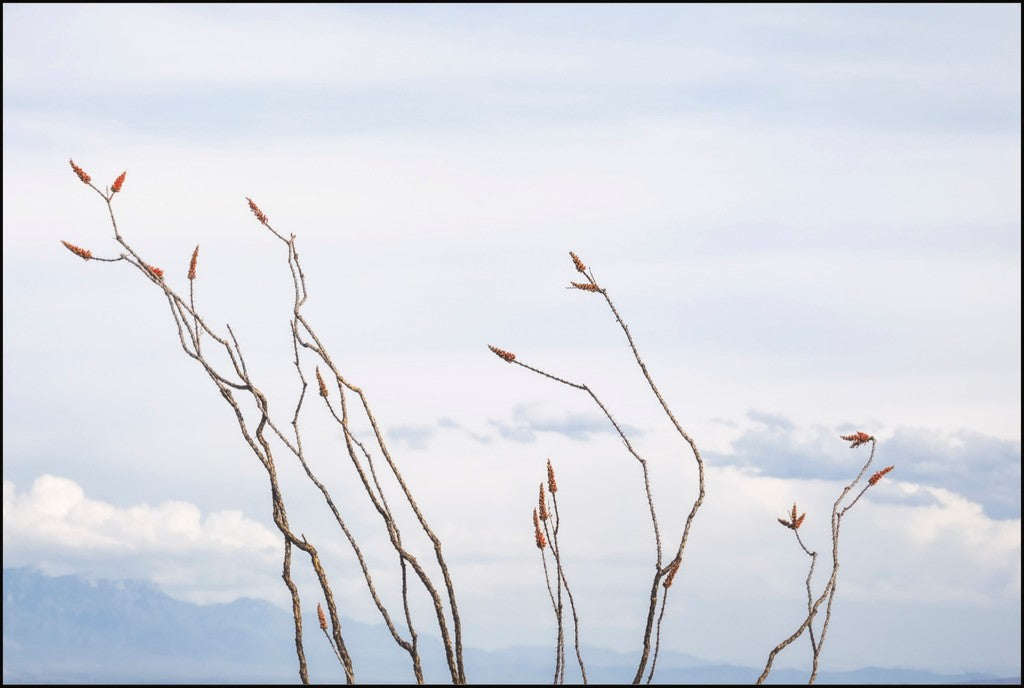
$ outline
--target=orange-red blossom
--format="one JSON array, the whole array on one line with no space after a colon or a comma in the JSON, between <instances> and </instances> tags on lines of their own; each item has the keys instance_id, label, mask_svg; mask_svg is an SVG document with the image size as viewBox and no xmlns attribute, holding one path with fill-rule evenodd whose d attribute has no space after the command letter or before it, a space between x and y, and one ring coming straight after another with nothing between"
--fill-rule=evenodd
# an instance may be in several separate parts
<instances>
[{"instance_id":1,"label":"orange-red blossom","mask_svg":"<svg viewBox=\"0 0 1024 688\"><path fill-rule=\"evenodd\" d=\"M85 260L88 260L92 258L92 253L88 250L69 243L62 240L61 242L67 249Z\"/></svg>"},{"instance_id":2,"label":"orange-red blossom","mask_svg":"<svg viewBox=\"0 0 1024 688\"><path fill-rule=\"evenodd\" d=\"M515 354L491 345L488 345L488 347L491 351L504 360L508 362L514 361L516 357Z\"/></svg>"},{"instance_id":3,"label":"orange-red blossom","mask_svg":"<svg viewBox=\"0 0 1024 688\"><path fill-rule=\"evenodd\" d=\"M73 159L69 159L69 162L73 170L82 182L87 184L91 182L91 177L80 167L73 162Z\"/></svg>"},{"instance_id":4,"label":"orange-red blossom","mask_svg":"<svg viewBox=\"0 0 1024 688\"><path fill-rule=\"evenodd\" d=\"M889 466L873 474L869 479L869 485L874 485L880 480L888 473L893 470L894 466Z\"/></svg>"},{"instance_id":5,"label":"orange-red blossom","mask_svg":"<svg viewBox=\"0 0 1024 688\"><path fill-rule=\"evenodd\" d=\"M850 447L855 448L869 441L874 440L873 436L861 431L848 435L841 435L840 438L846 441L850 441L851 443Z\"/></svg>"}]
</instances>

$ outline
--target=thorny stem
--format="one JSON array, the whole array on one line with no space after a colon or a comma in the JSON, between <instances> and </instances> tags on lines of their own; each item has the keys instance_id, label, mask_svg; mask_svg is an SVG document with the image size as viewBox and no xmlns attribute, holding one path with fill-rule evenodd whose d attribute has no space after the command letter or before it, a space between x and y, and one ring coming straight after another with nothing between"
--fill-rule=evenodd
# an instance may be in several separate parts
<instances>
[{"instance_id":1,"label":"thorny stem","mask_svg":"<svg viewBox=\"0 0 1024 688\"><path fill-rule=\"evenodd\" d=\"M703 461L695 441L680 425L653 380L636 346L628 327L605 289L598 285L591 271L586 270L575 254L571 254L578 271L584 274L588 283L573 283L571 288L600 293L605 300L625 335L634 357L657 400L680 436L688 445L694 457L698 471L698 494L684 524L678 547L674 557L667 565L662 566L662 543L651 489L647 462L634 449L626 436L603 403L587 385L566 380L524 363L512 356L497 354L506 360L560 383L579 389L588 393L612 424L630 453L641 464L645 489L656 541L656 559L643 638L642 654L632 683L639 684L650 655L652 634L659 598L659 584L672 568L680 565L693 521L705 497L705 473ZM656 646L660 641L660 632L655 640ZM667 596L662 602L664 611Z\"/></svg>"},{"instance_id":2,"label":"thorny stem","mask_svg":"<svg viewBox=\"0 0 1024 688\"><path fill-rule=\"evenodd\" d=\"M442 554L440 541L430 528L388 450L367 400L361 389L348 383L339 372L312 327L300 311L307 297L305 278L295 245L295 236L286 239L266 223L262 223L288 246L288 262L292 274L295 299L293 309L294 320L292 326L294 341L317 354L336 376L342 403L342 418L339 419L328 403L331 414L343 429L348 453L372 502L384 521L392 543L404 562L411 564L433 600L453 682L461 684L466 681L462 658L461 621L458 613L453 587L447 565ZM428 576L413 556L402 547L398 529L384 496L369 454L349 431L345 388L356 393L360 398L365 413L372 426L378 445L425 533L434 545L435 555L445 581L456 636L453 650L441 601ZM366 456L377 495L366 480L353 445L353 439ZM413 644L400 641L386 614L385 620L397 642L412 655L415 671L419 672L419 659ZM312 339L312 343L302 340L296 323L301 324L303 330ZM407 595L403 595L403 605L407 608ZM410 634L415 638L415 632L410 624Z\"/></svg>"},{"instance_id":3,"label":"thorny stem","mask_svg":"<svg viewBox=\"0 0 1024 688\"><path fill-rule=\"evenodd\" d=\"M309 325L301 315L296 314L296 318L313 340L313 344L299 339L300 344L318 354L335 376L344 407L340 423L343 429L349 454L371 499L387 525L392 544L404 559L411 565L432 598L453 682L459 684L466 682L462 658L461 625L450 575L442 554L440 541L430 528L397 467L391 458L367 400L361 389L350 384L339 372ZM434 546L435 554L445 581L455 632L455 646L453 650L441 599L426 573L414 557L402 548L396 527L387 510L375 499L373 491L360 467L353 443L358 443L348 428L347 407L344 402L346 389L355 392L361 399L363 410L371 424L379 447L423 529Z\"/></svg>"},{"instance_id":4,"label":"thorny stem","mask_svg":"<svg viewBox=\"0 0 1024 688\"><path fill-rule=\"evenodd\" d=\"M543 547L540 551L545 578L546 585L557 623L556 648L556 657L553 684L558 685L562 667L564 650L562 617L560 601L556 600L556 595L551 586L551 579ZM560 581L556 577L556 584ZM545 531L547 531L547 526L545 523Z\"/></svg>"},{"instance_id":5,"label":"thorny stem","mask_svg":"<svg viewBox=\"0 0 1024 688\"><path fill-rule=\"evenodd\" d=\"M284 540L285 553L282 577L292 596L296 647L301 681L309 683L308 669L303 647L299 592L291 578L291 549L293 545L308 555L326 601L332 627L329 639L343 666L348 684L355 681L351 658L344 642L335 600L316 548L303 536L296 535L290 528L271 447L264 433L267 427L298 459L308 478L320 490L355 552L371 595L397 643L411 654L416 682L423 683L423 677L409 608L406 564L411 565L433 598L454 683L466 683L462 659L461 624L456 605L453 585L441 552L440 541L427 524L384 443L365 396L360 389L349 384L334 367L311 327L299 311L307 296L305 278L295 250L294 235L289 240L272 228L263 216L260 221L271 233L288 245L288 262L295 292L294 319L291 324L296 369L301 383L301 389L292 420L294 443L284 436L270 417L268 401L251 381L243 353L234 332L227 326L230 341L214 332L196 310L192 267L189 274L190 288L187 302L177 295L164 280L162 271L149 266L126 241L120 232L112 206L113 191L104 192L87 180L83 179L106 203L115 239L126 251L116 258L87 257L104 262L127 261L163 290L172 314L183 351L200 365L234 412L241 434L267 472L270 487L273 519ZM400 555L403 607L412 642L400 637L379 597L361 552L324 485L314 475L305 458L298 421L307 385L300 367L298 349L300 343L320 356L335 374L341 390L346 444L372 502L384 519L393 545ZM359 464L348 428L344 398L344 388L357 392L373 428L379 446L422 527L433 544L446 585L456 636L453 652L440 599L425 571L401 545L400 536L368 453L361 443L356 442L367 459L375 489L371 488ZM229 377L216 369L200 346L202 334L210 336L227 357L233 374ZM251 396L258 412L257 426L253 432L231 390L244 392ZM315 346L300 339L298 324L315 341Z\"/></svg>"},{"instance_id":6,"label":"thorny stem","mask_svg":"<svg viewBox=\"0 0 1024 688\"><path fill-rule=\"evenodd\" d=\"M640 456L608 409L595 393L585 384L569 381L546 372L516 359L511 362L524 368L560 383L586 392L599 407L616 431L628 451L638 462L641 466L644 480L645 492L649 508L656 543L657 559L657 569L661 564L661 537L650 484L647 461Z\"/></svg>"},{"instance_id":7,"label":"thorny stem","mask_svg":"<svg viewBox=\"0 0 1024 688\"><path fill-rule=\"evenodd\" d=\"M284 556L282 577L291 594L293 618L295 629L295 642L297 655L299 659L299 669L300 679L304 685L309 683L308 670L302 642L302 618L299 591L291 577L291 553L292 545L286 539ZM332 643L332 649L336 650Z\"/></svg>"},{"instance_id":8,"label":"thorny stem","mask_svg":"<svg viewBox=\"0 0 1024 688\"><path fill-rule=\"evenodd\" d=\"M691 448L698 470L698 495L685 522L679 545L671 566L681 563L685 547L687 543L692 523L705 497L705 475L704 464L698 448L694 440L681 426L670 409L649 373L646 366L639 353L627 325L620 315L606 289L600 289L601 293L622 329L626 337L635 359L656 398L678 433ZM644 637L644 645L638 668L633 683L639 683L641 679L650 648L651 629L657 600L657 584L664 573L661 569L655 575ZM587 274L589 281L596 286L592 274ZM667 603L667 591L663 605Z\"/></svg>"},{"instance_id":9,"label":"thorny stem","mask_svg":"<svg viewBox=\"0 0 1024 688\"><path fill-rule=\"evenodd\" d=\"M583 683L587 685L588 681L585 666L581 653L580 644L579 620L573 596L563 569L558 533L560 526L560 517L557 498L557 493L551 493L554 517L554 522L552 542L552 550L556 560L560 580L566 591L573 617L574 629L574 649L580 669ZM564 664L564 649L563 651L563 666Z\"/></svg>"},{"instance_id":10,"label":"thorny stem","mask_svg":"<svg viewBox=\"0 0 1024 688\"><path fill-rule=\"evenodd\" d=\"M655 643L653 656L651 660L651 664L647 678L646 683L650 684L654 675L660 647L660 638L662 623L667 605L668 590L666 589L662 595L661 599L662 601L657 621L655 633Z\"/></svg>"},{"instance_id":11,"label":"thorny stem","mask_svg":"<svg viewBox=\"0 0 1024 688\"><path fill-rule=\"evenodd\" d=\"M870 437L871 447L870 455L858 474L842 491L832 507L831 518L832 552L832 568L830 577L821 594L809 607L806 618L792 634L776 646L769 654L764 670L757 680L757 684L762 684L769 675L776 655L795 640L807 629L812 629L812 624L821 604L827 599L825 617L819 637L815 643L812 634L812 670L809 680L809 684L816 680L820 655L831 618L832 605L837 587L839 564L838 550L841 519L849 509L855 505L871 485L867 484L848 505L840 509L843 500L864 475L874 459L877 447L876 438ZM812 557L811 570L808 575L807 586L810 596L810 580L816 558L816 553L810 553L798 536L798 541L803 549Z\"/></svg>"}]
</instances>

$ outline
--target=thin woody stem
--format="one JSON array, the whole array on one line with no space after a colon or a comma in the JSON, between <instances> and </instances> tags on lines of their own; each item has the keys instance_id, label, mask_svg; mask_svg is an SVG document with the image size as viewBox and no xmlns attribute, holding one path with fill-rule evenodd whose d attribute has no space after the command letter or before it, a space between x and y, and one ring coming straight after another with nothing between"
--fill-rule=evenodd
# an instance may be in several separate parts
<instances>
[{"instance_id":1,"label":"thin woody stem","mask_svg":"<svg viewBox=\"0 0 1024 688\"><path fill-rule=\"evenodd\" d=\"M845 486L834 503L831 514L832 558L832 567L829 579L817 599L810 603L810 582L817 554L809 551L798 536L798 542L805 552L812 557L811 569L808 575L806 584L809 597L809 608L805 619L797 629L770 652L763 671L757 680L757 684L761 684L768 678L776 655L799 637L806 630L810 629L812 646L812 670L808 682L813 684L817 677L819 662L831 616L832 605L837 589L839 566L839 541L841 520L847 511L855 505L871 485L866 486L846 507L840 508L843 501L867 471L873 460L877 449L877 440L864 434L864 439L854 445L867 441L871 442L870 455L855 478ZM813 621L822 603L827 600L825 615L820 634L815 642L813 634Z\"/></svg>"},{"instance_id":2,"label":"thin woody stem","mask_svg":"<svg viewBox=\"0 0 1024 688\"><path fill-rule=\"evenodd\" d=\"M163 270L152 266L128 243L120 231L111 201L123 182L123 174L108 193L91 184L87 174L71 162L79 178L104 199L115 238L125 251L117 258L96 258L87 250L65 243L67 248L82 258L104 262L128 262L165 293L182 350L200 365L234 413L241 435L266 471L269 482L273 522L283 537L284 557L282 577L291 594L300 680L309 683L308 667L303 647L299 592L292 579L291 566L292 546L306 553L323 594L331 626L329 640L343 667L347 684L356 681L352 661L343 638L340 617L330 584L316 548L304 535L294 533L290 527L283 493L279 484L271 440L276 438L297 458L309 480L319 489L358 558L368 590L396 642L410 654L417 683L424 682L408 600L407 566L411 566L432 597L454 683L466 683L462 659L461 627L451 578L442 555L440 541L430 529L388 451L363 391L349 384L336 369L300 310L307 298L305 278L295 246L295 235L288 238L275 230L250 200L250 206L266 229L288 246L288 266L293 279L294 303L291 327L296 371L301 387L291 418L292 436L288 438L271 416L267 398L253 382L240 343L230 325L226 326L227 336L218 335L197 312L194 282L198 246L189 267L189 293L184 300L165 282ZM398 633L379 596L360 549L324 484L315 476L305 454L299 422L308 384L302 374L299 345L316 352L334 373L342 393L342 419L338 418L328 402L333 417L343 425L347 450L359 472L369 498L384 520L392 544L398 553L402 576L402 605L412 641L406 641ZM419 522L433 544L445 583L455 631L454 649L448 631L442 601L425 571L401 544L401 537L368 449L349 433L344 391L356 392L372 425L379 446ZM236 393L251 398L257 412L251 421L243 411ZM211 354L225 355L228 373L212 360ZM360 452L367 462L372 483L362 470ZM218 346L200 347L205 334ZM299 332L312 338L312 343L303 341Z\"/></svg>"}]
</instances>

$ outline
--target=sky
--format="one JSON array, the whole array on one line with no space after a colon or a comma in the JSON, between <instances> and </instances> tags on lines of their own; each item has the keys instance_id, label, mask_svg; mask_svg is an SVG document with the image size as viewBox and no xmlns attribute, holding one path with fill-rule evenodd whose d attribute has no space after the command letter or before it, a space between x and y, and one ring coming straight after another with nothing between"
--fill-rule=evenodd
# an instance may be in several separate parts
<instances>
[{"instance_id":1,"label":"sky","mask_svg":"<svg viewBox=\"0 0 1024 688\"><path fill-rule=\"evenodd\" d=\"M107 258L119 255L104 203L68 167L70 157L104 187L128 171L113 207L125 238L183 294L192 248L201 245L196 301L212 327L230 324L275 412L287 426L299 391L289 333L292 288L283 246L252 218L245 197L255 200L278 232L295 235L309 290L305 313L347 377L366 391L393 455L449 556L469 646L552 645L554 623L529 517L549 458L558 474L564 563L580 609L583 642L625 651L638 649L655 550L638 466L589 397L494 357L487 344L515 352L520 361L593 388L650 463L655 504L666 540L676 542L697 492L693 460L652 396L620 330L600 296L568 288L576 252L613 299L668 405L705 455L708 482L661 634L666 647L709 659L755 666L802 621L807 557L778 519L798 502L807 546L828 553L830 506L868 458L837 437L861 429L879 439L873 470L896 466L843 520L839 588L822 662L837 670L865 665L1020 673L1020 5L634 5L3 5L3 394L4 566L36 565L46 573L147 579L181 600L222 603L246 595L287 604L265 477L214 386L182 351L160 290L124 263L83 262L60 246L63 239ZM355 481L338 429L320 406L307 404L301 415L312 464L338 498L392 602L400 580L377 518ZM293 523L322 549L345 615L378 621L347 545L296 465L280 454L280 472ZM796 644L777 660L786 667L807 665L806 645ZM412 601L431 632L425 599Z\"/></svg>"}]
</instances>

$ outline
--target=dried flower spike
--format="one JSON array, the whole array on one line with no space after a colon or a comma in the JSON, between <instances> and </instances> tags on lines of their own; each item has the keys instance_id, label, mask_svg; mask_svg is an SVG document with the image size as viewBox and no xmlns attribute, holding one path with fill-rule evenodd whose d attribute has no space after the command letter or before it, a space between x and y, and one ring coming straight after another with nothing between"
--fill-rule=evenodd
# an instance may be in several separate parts
<instances>
[{"instance_id":1,"label":"dried flower spike","mask_svg":"<svg viewBox=\"0 0 1024 688\"><path fill-rule=\"evenodd\" d=\"M872 436L864 432L860 431L856 433L848 435L841 435L840 438L846 441L850 441L851 443L850 447L855 448L869 441L875 440Z\"/></svg>"},{"instance_id":2,"label":"dried flower spike","mask_svg":"<svg viewBox=\"0 0 1024 688\"><path fill-rule=\"evenodd\" d=\"M126 176L126 172L122 172L115 180L111 187L111 191L115 193L120 192Z\"/></svg>"},{"instance_id":3,"label":"dried flower spike","mask_svg":"<svg viewBox=\"0 0 1024 688\"><path fill-rule=\"evenodd\" d=\"M73 161L73 159L69 159L69 163L76 174L82 182L87 184L91 182L91 177L80 167L76 165Z\"/></svg>"},{"instance_id":4,"label":"dried flower spike","mask_svg":"<svg viewBox=\"0 0 1024 688\"><path fill-rule=\"evenodd\" d=\"M195 279L196 275L197 260L199 251L199 246L197 245L194 250L190 262L188 274L188 279L191 281Z\"/></svg>"},{"instance_id":5,"label":"dried flower spike","mask_svg":"<svg viewBox=\"0 0 1024 688\"><path fill-rule=\"evenodd\" d=\"M318 367L316 367L315 372L319 387L319 393L321 397L327 398L328 394L328 389L322 377Z\"/></svg>"},{"instance_id":6,"label":"dried flower spike","mask_svg":"<svg viewBox=\"0 0 1024 688\"><path fill-rule=\"evenodd\" d=\"M76 255L84 259L84 260L88 260L92 258L92 252L62 240L62 244L70 251Z\"/></svg>"},{"instance_id":7,"label":"dried flower spike","mask_svg":"<svg viewBox=\"0 0 1024 688\"><path fill-rule=\"evenodd\" d=\"M586 270L586 266L578 256L574 252L570 251L569 253L578 272L585 274Z\"/></svg>"},{"instance_id":8,"label":"dried flower spike","mask_svg":"<svg viewBox=\"0 0 1024 688\"><path fill-rule=\"evenodd\" d=\"M268 219L266 215L262 212L252 199L245 197L248 202L250 209L256 217L262 224L266 225Z\"/></svg>"},{"instance_id":9,"label":"dried flower spike","mask_svg":"<svg viewBox=\"0 0 1024 688\"><path fill-rule=\"evenodd\" d=\"M553 467L549 458L547 462L548 486L549 491L553 494L557 492L558 488Z\"/></svg>"},{"instance_id":10,"label":"dried flower spike","mask_svg":"<svg viewBox=\"0 0 1024 688\"><path fill-rule=\"evenodd\" d=\"M681 561L677 561L672 567L667 576L663 582L663 586L666 590L671 586L678 571L681 565Z\"/></svg>"},{"instance_id":11,"label":"dried flower spike","mask_svg":"<svg viewBox=\"0 0 1024 688\"><path fill-rule=\"evenodd\" d=\"M541 483L539 487L539 497L538 502L539 508L538 512L540 521L546 521L549 517L549 513L546 506L546 497L543 483Z\"/></svg>"},{"instance_id":12,"label":"dried flower spike","mask_svg":"<svg viewBox=\"0 0 1024 688\"><path fill-rule=\"evenodd\" d=\"M587 283L571 282L572 286L577 289L592 292L599 292L602 290L595 284L591 283Z\"/></svg>"},{"instance_id":13,"label":"dried flower spike","mask_svg":"<svg viewBox=\"0 0 1024 688\"><path fill-rule=\"evenodd\" d=\"M327 631L327 623L325 614L320 603L318 603L317 608L317 613L320 626L323 631Z\"/></svg>"},{"instance_id":14,"label":"dried flower spike","mask_svg":"<svg viewBox=\"0 0 1024 688\"><path fill-rule=\"evenodd\" d=\"M489 349L498 356L508 362L514 361L516 357L515 354L493 346L488 344Z\"/></svg>"},{"instance_id":15,"label":"dried flower spike","mask_svg":"<svg viewBox=\"0 0 1024 688\"><path fill-rule=\"evenodd\" d=\"M541 529L537 510L533 509L533 520L535 528L535 542L538 549L543 549L546 547L547 543L545 536Z\"/></svg>"},{"instance_id":16,"label":"dried flower spike","mask_svg":"<svg viewBox=\"0 0 1024 688\"><path fill-rule=\"evenodd\" d=\"M888 473L893 470L894 466L889 466L873 474L869 479L869 485L874 485L880 480Z\"/></svg>"}]
</instances>

